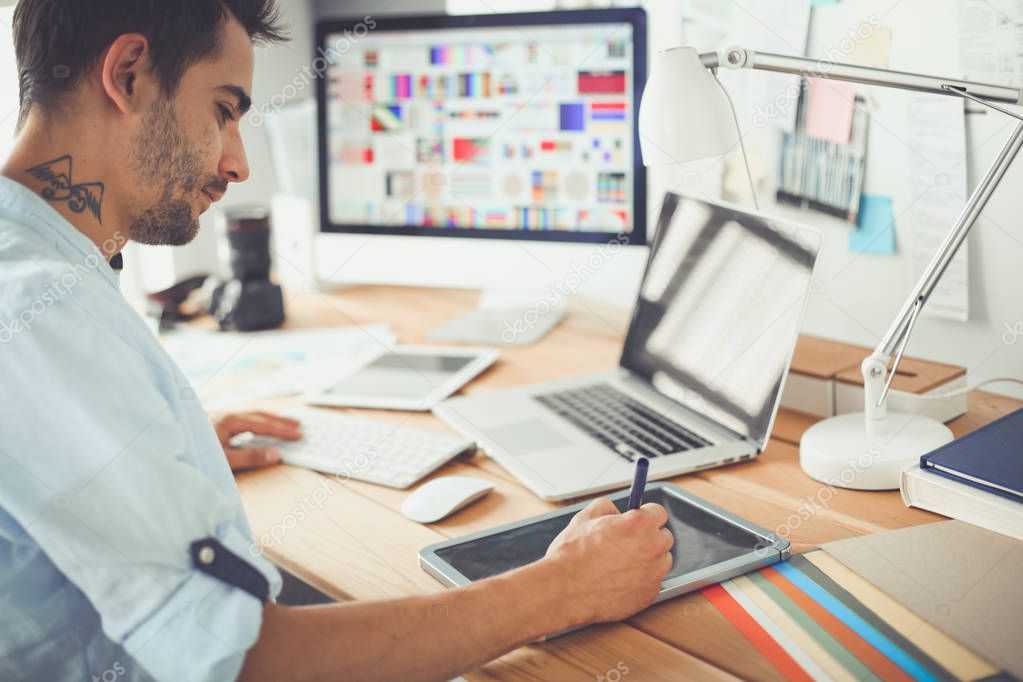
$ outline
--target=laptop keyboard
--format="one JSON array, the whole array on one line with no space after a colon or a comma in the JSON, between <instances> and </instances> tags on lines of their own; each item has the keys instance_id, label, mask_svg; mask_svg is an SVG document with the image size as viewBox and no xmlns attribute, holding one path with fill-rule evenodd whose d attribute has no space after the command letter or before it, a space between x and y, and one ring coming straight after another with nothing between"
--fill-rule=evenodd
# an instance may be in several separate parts
<instances>
[{"instance_id":1,"label":"laptop keyboard","mask_svg":"<svg viewBox=\"0 0 1023 682\"><path fill-rule=\"evenodd\" d=\"M677 424L607 383L602 383L538 396L534 399L631 462L640 456L651 458L685 451L710 445L709 441Z\"/></svg>"}]
</instances>

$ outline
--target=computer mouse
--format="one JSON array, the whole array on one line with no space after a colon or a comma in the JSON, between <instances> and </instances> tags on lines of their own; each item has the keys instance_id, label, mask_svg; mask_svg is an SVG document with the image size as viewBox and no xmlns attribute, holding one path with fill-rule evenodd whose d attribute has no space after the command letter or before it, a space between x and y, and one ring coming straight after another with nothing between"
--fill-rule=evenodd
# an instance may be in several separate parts
<instances>
[{"instance_id":1,"label":"computer mouse","mask_svg":"<svg viewBox=\"0 0 1023 682\"><path fill-rule=\"evenodd\" d=\"M401 508L402 513L411 520L426 524L438 521L484 496L494 489L494 485L488 481L466 476L443 476L427 482L410 494L404 501Z\"/></svg>"}]
</instances>

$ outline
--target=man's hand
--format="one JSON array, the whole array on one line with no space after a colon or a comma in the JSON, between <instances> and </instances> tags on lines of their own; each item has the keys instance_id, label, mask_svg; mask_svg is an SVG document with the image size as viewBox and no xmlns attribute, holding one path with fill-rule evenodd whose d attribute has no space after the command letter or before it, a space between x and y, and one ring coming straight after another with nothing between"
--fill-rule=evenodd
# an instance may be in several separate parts
<instances>
[{"instance_id":1,"label":"man's hand","mask_svg":"<svg viewBox=\"0 0 1023 682\"><path fill-rule=\"evenodd\" d=\"M668 516L663 507L652 503L621 515L608 499L599 499L577 514L549 547L546 558L523 567L452 590L394 600L362 600L311 608L292 608L272 604L265 606L259 639L246 656L241 680L296 679L345 679L422 681L451 679L538 637L582 624L623 619L651 603L670 564L671 534L663 528ZM323 648L323 637L342 637L345 645Z\"/></svg>"},{"instance_id":2,"label":"man's hand","mask_svg":"<svg viewBox=\"0 0 1023 682\"><path fill-rule=\"evenodd\" d=\"M608 498L599 498L575 515L567 527L550 545L545 560L559 565L558 575L563 576L564 584L556 587L562 596L557 602L576 612L575 624L615 621L629 616L651 604L658 594L662 579L672 566L671 548L675 539L665 527L668 517L666 510L659 504L645 504L639 509L621 513ZM573 595L573 605L566 604L564 596Z\"/></svg>"},{"instance_id":3,"label":"man's hand","mask_svg":"<svg viewBox=\"0 0 1023 682\"><path fill-rule=\"evenodd\" d=\"M297 420L265 412L245 412L224 414L213 419L213 424L232 471L264 467L280 462L280 453L273 447L232 447L230 443L232 438L240 434L250 432L257 436L267 436L289 440L296 440L302 437Z\"/></svg>"}]
</instances>

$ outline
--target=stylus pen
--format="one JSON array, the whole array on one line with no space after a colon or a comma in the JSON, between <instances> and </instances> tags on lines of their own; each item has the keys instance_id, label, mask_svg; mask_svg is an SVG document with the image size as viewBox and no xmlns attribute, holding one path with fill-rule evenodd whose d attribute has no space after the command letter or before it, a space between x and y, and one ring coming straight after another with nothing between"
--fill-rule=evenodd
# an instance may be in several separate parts
<instances>
[{"instance_id":1,"label":"stylus pen","mask_svg":"<svg viewBox=\"0 0 1023 682\"><path fill-rule=\"evenodd\" d=\"M640 457L636 462L635 474L630 493L628 510L632 510L639 509L642 503L642 499L646 485L649 461L646 457Z\"/></svg>"}]
</instances>

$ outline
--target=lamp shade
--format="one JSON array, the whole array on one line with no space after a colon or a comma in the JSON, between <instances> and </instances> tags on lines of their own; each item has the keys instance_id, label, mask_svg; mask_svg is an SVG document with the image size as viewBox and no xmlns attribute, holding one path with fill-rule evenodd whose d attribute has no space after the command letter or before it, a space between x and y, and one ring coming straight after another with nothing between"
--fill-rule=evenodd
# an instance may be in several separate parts
<instances>
[{"instance_id":1,"label":"lamp shade","mask_svg":"<svg viewBox=\"0 0 1023 682\"><path fill-rule=\"evenodd\" d=\"M678 47L656 53L653 59L649 76L642 95L639 114L640 147L644 165L650 166L682 163L725 154L737 144L738 140L730 105L724 92L701 61L697 50L686 47Z\"/></svg>"}]
</instances>

